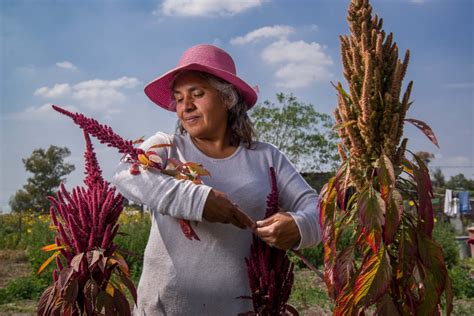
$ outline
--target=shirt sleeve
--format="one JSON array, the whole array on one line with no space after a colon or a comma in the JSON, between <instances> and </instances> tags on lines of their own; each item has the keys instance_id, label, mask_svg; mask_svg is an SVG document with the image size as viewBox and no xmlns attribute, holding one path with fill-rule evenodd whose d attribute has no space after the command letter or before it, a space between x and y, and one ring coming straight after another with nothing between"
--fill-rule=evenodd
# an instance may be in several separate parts
<instances>
[{"instance_id":1,"label":"shirt sleeve","mask_svg":"<svg viewBox=\"0 0 474 316\"><path fill-rule=\"evenodd\" d=\"M146 205L150 208L152 212L156 211L162 214L193 221L202 221L202 216L204 207L208 194L212 188L203 184L197 185L188 180L178 180L168 175L165 175L158 171L149 169L145 170L140 167L140 173L136 175L132 175L130 171L131 164L127 162L120 162L111 181L122 195L133 202ZM172 141L172 137L164 133L157 133L141 144L140 148L146 150L156 144L170 144ZM152 149L163 159L167 159L170 151L166 148Z\"/></svg>"},{"instance_id":2,"label":"shirt sleeve","mask_svg":"<svg viewBox=\"0 0 474 316\"><path fill-rule=\"evenodd\" d=\"M275 149L274 159L275 169L279 191L279 203L283 209L287 211L294 219L299 230L301 238L300 243L292 248L295 250L312 247L318 244L321 240L321 232L319 222L319 217L318 196L315 190L309 186L309 185L283 153Z\"/></svg>"}]
</instances>

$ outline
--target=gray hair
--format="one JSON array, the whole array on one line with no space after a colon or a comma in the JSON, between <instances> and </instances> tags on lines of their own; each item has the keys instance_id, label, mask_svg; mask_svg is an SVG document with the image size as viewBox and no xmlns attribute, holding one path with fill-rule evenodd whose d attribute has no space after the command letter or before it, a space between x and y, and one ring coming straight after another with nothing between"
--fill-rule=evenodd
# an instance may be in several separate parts
<instances>
[{"instance_id":1,"label":"gray hair","mask_svg":"<svg viewBox=\"0 0 474 316\"><path fill-rule=\"evenodd\" d=\"M224 80L211 74L199 71L185 70L176 75L171 85L173 87L176 80L184 74L192 73L206 80L210 86L217 90L221 98L228 110L228 115L227 124L231 131L230 144L233 146L238 146L242 141L248 149L251 147L256 135L251 121L247 113L247 109L248 107L236 88L231 84ZM182 136L187 133L179 120L178 119L177 130Z\"/></svg>"}]
</instances>

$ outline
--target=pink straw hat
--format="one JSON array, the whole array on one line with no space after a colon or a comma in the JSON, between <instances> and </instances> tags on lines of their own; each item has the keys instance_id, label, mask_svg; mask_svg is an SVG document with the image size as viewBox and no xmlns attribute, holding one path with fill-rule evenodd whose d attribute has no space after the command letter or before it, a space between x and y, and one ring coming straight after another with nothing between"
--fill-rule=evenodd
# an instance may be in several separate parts
<instances>
[{"instance_id":1,"label":"pink straw hat","mask_svg":"<svg viewBox=\"0 0 474 316\"><path fill-rule=\"evenodd\" d=\"M192 47L185 51L178 63L177 67L159 77L147 84L144 90L146 95L156 104L170 111L176 111L173 100L172 89L171 85L174 79L176 74L184 70L194 70L209 73L230 83L237 89L247 104L247 109L249 109L256 103L257 95L254 89L236 75L236 69L235 64L231 56L223 50L213 45L201 44Z\"/></svg>"}]
</instances>

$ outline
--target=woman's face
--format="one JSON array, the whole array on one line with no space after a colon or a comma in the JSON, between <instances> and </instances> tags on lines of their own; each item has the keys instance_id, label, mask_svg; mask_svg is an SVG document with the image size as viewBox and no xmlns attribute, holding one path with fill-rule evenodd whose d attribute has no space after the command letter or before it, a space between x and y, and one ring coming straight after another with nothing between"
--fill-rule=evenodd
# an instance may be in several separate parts
<instances>
[{"instance_id":1,"label":"woman's face","mask_svg":"<svg viewBox=\"0 0 474 316\"><path fill-rule=\"evenodd\" d=\"M219 92L208 83L207 80L194 73L187 73L179 77L174 84L173 94L176 102L176 109L178 117L184 129L194 138L209 139L215 139L225 135L227 126L227 109L220 97Z\"/></svg>"}]
</instances>

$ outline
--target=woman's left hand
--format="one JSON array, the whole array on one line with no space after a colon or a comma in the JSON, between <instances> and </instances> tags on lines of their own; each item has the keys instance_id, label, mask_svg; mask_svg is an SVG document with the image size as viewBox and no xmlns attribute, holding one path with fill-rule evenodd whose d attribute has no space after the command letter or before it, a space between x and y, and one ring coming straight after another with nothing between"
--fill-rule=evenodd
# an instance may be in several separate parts
<instances>
[{"instance_id":1,"label":"woman's left hand","mask_svg":"<svg viewBox=\"0 0 474 316\"><path fill-rule=\"evenodd\" d=\"M257 221L257 226L255 233L264 241L271 246L281 249L287 250L298 245L301 238L298 227L292 216L286 212L279 212L266 219Z\"/></svg>"}]
</instances>

